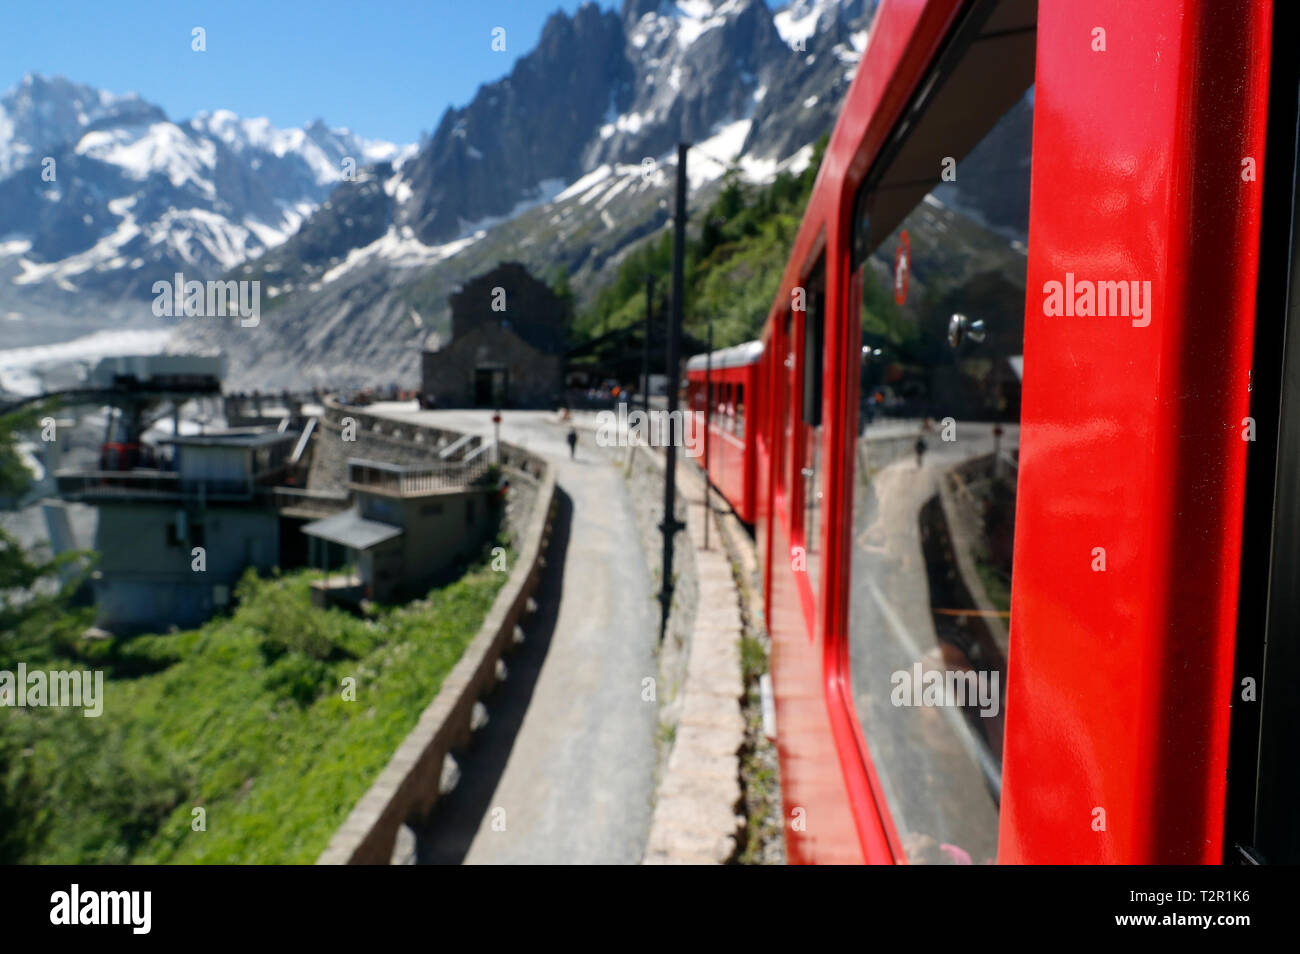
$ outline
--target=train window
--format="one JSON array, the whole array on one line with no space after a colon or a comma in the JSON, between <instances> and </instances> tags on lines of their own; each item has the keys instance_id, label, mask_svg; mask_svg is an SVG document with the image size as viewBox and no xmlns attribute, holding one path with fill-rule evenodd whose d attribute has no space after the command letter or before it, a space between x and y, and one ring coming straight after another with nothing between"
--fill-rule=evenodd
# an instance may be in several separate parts
<instances>
[{"instance_id":1,"label":"train window","mask_svg":"<svg viewBox=\"0 0 1300 954\"><path fill-rule=\"evenodd\" d=\"M1004 64L1011 80L966 85L953 65L941 63L924 114L911 117L906 140L887 146L855 201L855 280L861 291L860 424L855 473L848 634L852 695L879 784L906 857L913 863L990 863L996 860L1016 494L1026 278L1033 91L1033 17L1027 22L980 25L963 55Z\"/></svg>"},{"instance_id":2,"label":"train window","mask_svg":"<svg viewBox=\"0 0 1300 954\"><path fill-rule=\"evenodd\" d=\"M802 512L799 525L808 581L816 588L821 562L820 518L823 492L819 480L819 458L822 433L822 384L824 377L825 267L823 260L818 263L806 285L806 309L804 319L802 374L802 434L799 478L802 484L801 498Z\"/></svg>"},{"instance_id":3,"label":"train window","mask_svg":"<svg viewBox=\"0 0 1300 954\"><path fill-rule=\"evenodd\" d=\"M781 427L783 436L777 445L776 472L780 490L787 496L788 504L793 511L796 487L787 468L789 460L795 457L792 450L794 435L795 394L793 389L795 364L793 311L786 313L781 340L781 366L775 369L779 386L776 392L782 405Z\"/></svg>"},{"instance_id":4,"label":"train window","mask_svg":"<svg viewBox=\"0 0 1300 954\"><path fill-rule=\"evenodd\" d=\"M1261 279L1260 334L1267 328L1278 337L1255 348L1281 351L1255 363L1252 415L1259 414L1260 434L1270 434L1269 411L1257 412L1254 407L1277 408L1275 458L1269 459L1267 442L1255 449L1247 470L1257 468L1253 487L1248 484L1238 639L1238 652L1228 789L1229 831L1241 860L1251 863L1300 864L1300 761L1296 757L1296 740L1300 732L1300 640L1295 637L1300 628L1300 386L1295 369L1300 368L1300 337L1294 331L1300 310L1300 201L1295 190L1300 181L1295 148L1296 102L1284 92L1271 106L1269 135L1278 141L1272 193L1264 192L1264 233L1277 250L1261 262ZM1272 43L1279 63L1296 48L1295 18L1280 20ZM1295 89L1297 67L1288 61L1274 82L1277 90ZM1287 261L1281 260L1280 248L1288 248Z\"/></svg>"},{"instance_id":5,"label":"train window","mask_svg":"<svg viewBox=\"0 0 1300 954\"><path fill-rule=\"evenodd\" d=\"M745 427L744 384L738 382L735 386L734 408L735 422L735 431L738 437L743 439Z\"/></svg>"}]
</instances>

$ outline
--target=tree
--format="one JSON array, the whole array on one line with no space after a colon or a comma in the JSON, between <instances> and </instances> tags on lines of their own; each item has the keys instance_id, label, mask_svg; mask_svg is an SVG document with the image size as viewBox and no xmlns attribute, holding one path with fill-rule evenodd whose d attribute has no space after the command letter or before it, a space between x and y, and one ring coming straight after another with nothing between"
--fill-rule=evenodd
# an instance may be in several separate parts
<instances>
[{"instance_id":1,"label":"tree","mask_svg":"<svg viewBox=\"0 0 1300 954\"><path fill-rule=\"evenodd\" d=\"M567 322L572 323L575 314L574 305L575 298L571 284L568 269L564 264L560 264L555 271L555 276L551 284L552 291L563 302Z\"/></svg>"},{"instance_id":2,"label":"tree","mask_svg":"<svg viewBox=\"0 0 1300 954\"><path fill-rule=\"evenodd\" d=\"M38 404L16 412L0 415L0 497L10 496L19 497L26 492L31 482L31 474L17 451L18 434L38 428L42 417L50 412L51 408L45 405Z\"/></svg>"},{"instance_id":3,"label":"tree","mask_svg":"<svg viewBox=\"0 0 1300 954\"><path fill-rule=\"evenodd\" d=\"M47 658L68 645L69 638L80 630L75 621L71 626L67 613L72 596L83 580L88 554L71 552L47 560L29 553L9 534L0 528L0 670L12 670L19 661L33 662ZM39 420L50 412L48 407L39 405L23 411L0 416L0 494L21 496L31 484L31 476L16 451L18 433L39 426ZM70 568L83 571L69 573Z\"/></svg>"}]
</instances>

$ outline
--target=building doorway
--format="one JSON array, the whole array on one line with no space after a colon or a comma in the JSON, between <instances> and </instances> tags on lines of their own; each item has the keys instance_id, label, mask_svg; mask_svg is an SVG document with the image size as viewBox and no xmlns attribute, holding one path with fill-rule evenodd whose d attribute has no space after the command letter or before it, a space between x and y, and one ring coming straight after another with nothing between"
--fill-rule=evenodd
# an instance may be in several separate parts
<instances>
[{"instance_id":1,"label":"building doorway","mask_svg":"<svg viewBox=\"0 0 1300 954\"><path fill-rule=\"evenodd\" d=\"M508 376L506 367L479 367L475 369L474 384L474 402L477 407L501 407L506 405Z\"/></svg>"}]
</instances>

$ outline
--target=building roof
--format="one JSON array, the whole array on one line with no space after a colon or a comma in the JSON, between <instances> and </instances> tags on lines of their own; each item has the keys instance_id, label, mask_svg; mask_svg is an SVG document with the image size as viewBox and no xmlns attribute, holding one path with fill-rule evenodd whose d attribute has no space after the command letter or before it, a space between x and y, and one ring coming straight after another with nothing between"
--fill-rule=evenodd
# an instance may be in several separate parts
<instances>
[{"instance_id":1,"label":"building roof","mask_svg":"<svg viewBox=\"0 0 1300 954\"><path fill-rule=\"evenodd\" d=\"M545 354L560 355L566 351L566 331L568 323L568 304L545 283L532 275L525 266L517 262L502 262L490 271L471 278L449 296L450 338L441 337L432 350L447 348L458 337L464 337L476 330L506 329L536 350ZM506 310L498 311L498 291L505 294L499 304Z\"/></svg>"},{"instance_id":2,"label":"building roof","mask_svg":"<svg viewBox=\"0 0 1300 954\"><path fill-rule=\"evenodd\" d=\"M763 345L761 341L751 341L712 352L711 368L718 369L746 366L757 362L762 355ZM708 354L698 354L688 359L687 371L702 371L706 369Z\"/></svg>"},{"instance_id":3,"label":"building roof","mask_svg":"<svg viewBox=\"0 0 1300 954\"><path fill-rule=\"evenodd\" d=\"M302 526L302 533L358 550L366 550L402 535L403 529L388 524L363 518L356 509L351 509Z\"/></svg>"},{"instance_id":4,"label":"building roof","mask_svg":"<svg viewBox=\"0 0 1300 954\"><path fill-rule=\"evenodd\" d=\"M198 434L165 437L159 440L158 444L169 444L195 447L199 446L220 447L256 447L297 440L299 436L298 432L278 431L274 429L262 427L248 427L246 428L235 428Z\"/></svg>"}]
</instances>

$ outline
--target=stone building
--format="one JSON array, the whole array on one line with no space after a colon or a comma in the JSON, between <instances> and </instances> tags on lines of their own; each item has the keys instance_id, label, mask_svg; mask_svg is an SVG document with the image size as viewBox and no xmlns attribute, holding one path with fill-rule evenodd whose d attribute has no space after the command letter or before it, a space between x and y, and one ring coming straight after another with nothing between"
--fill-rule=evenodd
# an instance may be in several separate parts
<instances>
[{"instance_id":1,"label":"stone building","mask_svg":"<svg viewBox=\"0 0 1300 954\"><path fill-rule=\"evenodd\" d=\"M505 263L471 280L449 298L451 317L451 339L439 341L422 355L422 401L430 407L545 407L560 399L568 317L566 302L518 263Z\"/></svg>"}]
</instances>

